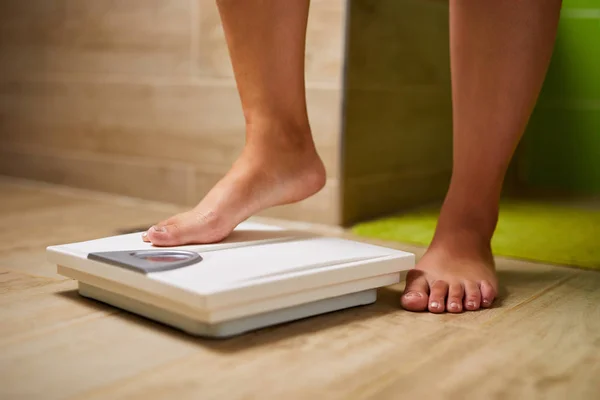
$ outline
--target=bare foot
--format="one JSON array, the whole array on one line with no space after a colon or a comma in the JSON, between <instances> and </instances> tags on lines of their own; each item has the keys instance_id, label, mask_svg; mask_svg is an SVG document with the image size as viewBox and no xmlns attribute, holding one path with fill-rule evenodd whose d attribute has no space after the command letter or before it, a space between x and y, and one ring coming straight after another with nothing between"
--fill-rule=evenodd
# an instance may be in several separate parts
<instances>
[{"instance_id":1,"label":"bare foot","mask_svg":"<svg viewBox=\"0 0 600 400\"><path fill-rule=\"evenodd\" d=\"M465 229L458 222L452 223L443 220L442 214L436 235L431 245L413 270L409 271L405 288L401 301L402 307L410 311L428 311L433 313L473 311L491 306L498 292L498 283L495 271L495 266L490 245L490 229Z\"/></svg>"},{"instance_id":2,"label":"bare foot","mask_svg":"<svg viewBox=\"0 0 600 400\"><path fill-rule=\"evenodd\" d=\"M278 126L272 125L247 129L255 130L252 136L261 139L249 140L241 155L226 175L219 181L196 207L189 211L174 216L157 224L145 233L144 240L158 246L174 246L188 244L214 243L222 240L228 236L237 225L253 215L267 208L297 202L313 195L323 188L326 178L324 166L316 151L309 128L302 132L291 132Z\"/></svg>"}]
</instances>

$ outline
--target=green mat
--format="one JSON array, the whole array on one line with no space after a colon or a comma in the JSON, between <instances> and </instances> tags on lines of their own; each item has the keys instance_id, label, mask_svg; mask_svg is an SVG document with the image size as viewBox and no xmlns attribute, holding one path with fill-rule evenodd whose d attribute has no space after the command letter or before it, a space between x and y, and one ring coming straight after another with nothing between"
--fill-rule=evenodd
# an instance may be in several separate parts
<instances>
[{"instance_id":1,"label":"green mat","mask_svg":"<svg viewBox=\"0 0 600 400\"><path fill-rule=\"evenodd\" d=\"M595 210L526 201L524 202L505 202L501 204L499 222L492 243L493 251L495 255L540 262L600 270L600 210ZM433 209L379 219L354 226L352 231L359 236L425 246L429 245L436 226L439 209Z\"/></svg>"}]
</instances>

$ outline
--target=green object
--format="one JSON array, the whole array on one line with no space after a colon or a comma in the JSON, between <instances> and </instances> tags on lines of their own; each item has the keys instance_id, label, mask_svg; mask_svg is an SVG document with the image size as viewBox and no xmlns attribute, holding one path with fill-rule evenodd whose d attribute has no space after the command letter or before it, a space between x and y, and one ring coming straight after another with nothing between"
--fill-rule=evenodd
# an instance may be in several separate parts
<instances>
[{"instance_id":1,"label":"green object","mask_svg":"<svg viewBox=\"0 0 600 400\"><path fill-rule=\"evenodd\" d=\"M491 245L495 255L546 263L600 270L600 210L554 205L540 202L516 201L501 204L499 222ZM365 237L428 246L433 236L439 213L439 208L384 218L356 225L353 229L354 234Z\"/></svg>"},{"instance_id":2,"label":"green object","mask_svg":"<svg viewBox=\"0 0 600 400\"><path fill-rule=\"evenodd\" d=\"M564 0L552 59L538 101L523 138L524 151L522 155L521 177L528 186L585 194L600 194L600 47L597 42L600 37L600 0Z\"/></svg>"}]
</instances>

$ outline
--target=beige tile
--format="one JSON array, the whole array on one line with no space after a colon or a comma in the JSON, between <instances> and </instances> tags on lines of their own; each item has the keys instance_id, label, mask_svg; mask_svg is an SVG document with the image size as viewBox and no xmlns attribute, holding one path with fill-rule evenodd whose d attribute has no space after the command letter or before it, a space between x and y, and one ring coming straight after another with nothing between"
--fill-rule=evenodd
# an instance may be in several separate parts
<instances>
[{"instance_id":1,"label":"beige tile","mask_svg":"<svg viewBox=\"0 0 600 400\"><path fill-rule=\"evenodd\" d=\"M198 16L199 20L197 24L194 38L197 43L198 48L196 54L197 71L195 72L200 76L218 78L229 78L233 80L234 75L226 40L217 5L215 1L207 0L195 0L198 11Z\"/></svg>"},{"instance_id":2,"label":"beige tile","mask_svg":"<svg viewBox=\"0 0 600 400\"><path fill-rule=\"evenodd\" d=\"M360 1L350 2L347 68L347 85L351 88L376 88L385 89L402 88L406 86L420 85L450 87L449 61L448 2L415 0L404 1L384 0L374 2Z\"/></svg>"},{"instance_id":3,"label":"beige tile","mask_svg":"<svg viewBox=\"0 0 600 400\"><path fill-rule=\"evenodd\" d=\"M325 187L318 193L302 201L292 204L271 208L256 215L258 216L288 220L327 225L338 225L340 222L339 210L340 188L338 180L332 178L328 180Z\"/></svg>"},{"instance_id":4,"label":"beige tile","mask_svg":"<svg viewBox=\"0 0 600 400\"><path fill-rule=\"evenodd\" d=\"M67 150L83 150L98 153L140 157L152 163L162 160L191 163L210 171L225 172L237 157L245 142L245 126L236 86L225 84L141 84L107 81L70 81L60 82L24 81L0 83L0 112L4 116L1 122L4 142L27 145L33 144ZM338 174L339 155L341 94L338 90L316 89L308 91L309 113L315 141L322 152L330 175L334 177Z\"/></svg>"},{"instance_id":5,"label":"beige tile","mask_svg":"<svg viewBox=\"0 0 600 400\"><path fill-rule=\"evenodd\" d=\"M309 84L315 82L325 82L342 87L345 59L345 37L347 28L346 24L346 14L349 2L341 0L311 0L310 5L306 36L305 73L306 79Z\"/></svg>"},{"instance_id":6,"label":"beige tile","mask_svg":"<svg viewBox=\"0 0 600 400\"><path fill-rule=\"evenodd\" d=\"M1 86L0 106L3 114L7 116L3 121L3 132L8 142L29 144L34 143L59 149L82 150L127 156L145 157L152 160L163 159L178 161L197 162L203 165L229 165L235 158L244 141L244 123L235 86L196 86L184 84L141 84L106 81L75 81L57 82L23 81L18 83L6 83Z\"/></svg>"},{"instance_id":7,"label":"beige tile","mask_svg":"<svg viewBox=\"0 0 600 400\"><path fill-rule=\"evenodd\" d=\"M306 36L305 73L307 84L324 82L341 88L344 57L344 45L346 10L346 2L339 0L313 0L310 5ZM211 0L198 0L200 21L198 31L198 76L224 78L233 78L233 70L219 13L215 1Z\"/></svg>"},{"instance_id":8,"label":"beige tile","mask_svg":"<svg viewBox=\"0 0 600 400\"><path fill-rule=\"evenodd\" d=\"M0 174L8 175L68 185L83 188L167 202L184 203L189 199L190 194L189 187L192 177L191 168L185 165L154 162L141 162L122 158L84 154L46 152L39 149L5 148L0 151Z\"/></svg>"},{"instance_id":9,"label":"beige tile","mask_svg":"<svg viewBox=\"0 0 600 400\"><path fill-rule=\"evenodd\" d=\"M189 0L159 1L155 0L113 1L43 0L26 1L7 0L0 3L0 51L2 58L0 70L3 74L20 75L36 72L129 74L135 76L187 76L190 72L191 21Z\"/></svg>"},{"instance_id":10,"label":"beige tile","mask_svg":"<svg viewBox=\"0 0 600 400\"><path fill-rule=\"evenodd\" d=\"M188 205L192 206L198 203L202 198L206 196L209 192L225 175L225 173L212 173L208 171L199 170L195 170L195 174L192 199Z\"/></svg>"}]
</instances>

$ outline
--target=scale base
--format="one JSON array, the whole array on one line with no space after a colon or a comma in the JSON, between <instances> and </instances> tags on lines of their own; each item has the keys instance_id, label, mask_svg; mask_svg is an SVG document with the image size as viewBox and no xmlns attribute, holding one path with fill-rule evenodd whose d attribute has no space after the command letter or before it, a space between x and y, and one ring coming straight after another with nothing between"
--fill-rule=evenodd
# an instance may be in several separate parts
<instances>
[{"instance_id":1,"label":"scale base","mask_svg":"<svg viewBox=\"0 0 600 400\"><path fill-rule=\"evenodd\" d=\"M93 299L162 323L194 336L210 338L228 338L263 328L348 308L370 304L375 302L377 297L377 290L373 289L349 294L255 315L213 324L202 322L129 298L83 282L79 282L79 292L81 296Z\"/></svg>"}]
</instances>

